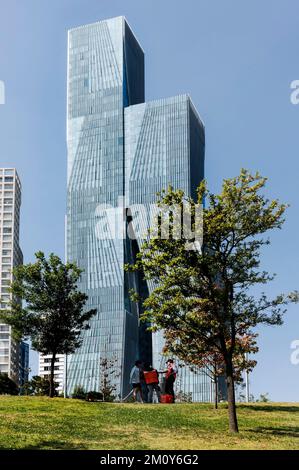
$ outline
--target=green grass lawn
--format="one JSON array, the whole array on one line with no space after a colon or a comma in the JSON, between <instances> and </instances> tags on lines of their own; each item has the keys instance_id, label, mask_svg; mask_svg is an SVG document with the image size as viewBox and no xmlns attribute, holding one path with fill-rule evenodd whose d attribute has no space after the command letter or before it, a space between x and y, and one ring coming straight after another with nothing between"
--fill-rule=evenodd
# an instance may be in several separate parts
<instances>
[{"instance_id":1,"label":"green grass lawn","mask_svg":"<svg viewBox=\"0 0 299 470\"><path fill-rule=\"evenodd\" d=\"M299 449L299 404L275 403L238 405L240 435L230 435L227 430L228 421L226 405L222 404L219 410L214 410L211 404L191 404L157 405L125 404L91 403L77 400L59 398L51 399L44 397L22 397L0 396L0 449L158 449L162 450L185 449Z\"/></svg>"}]
</instances>

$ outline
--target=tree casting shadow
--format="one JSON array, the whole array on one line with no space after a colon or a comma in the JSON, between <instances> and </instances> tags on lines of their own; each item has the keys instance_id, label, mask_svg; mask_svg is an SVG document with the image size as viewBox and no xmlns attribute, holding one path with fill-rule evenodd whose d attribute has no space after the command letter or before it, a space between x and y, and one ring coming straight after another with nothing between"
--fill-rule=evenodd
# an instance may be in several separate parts
<instances>
[{"instance_id":1,"label":"tree casting shadow","mask_svg":"<svg viewBox=\"0 0 299 470\"><path fill-rule=\"evenodd\" d=\"M289 427L285 426L287 427L262 427L254 428L251 432L265 434L270 434L274 436L284 436L288 437L299 438L299 427Z\"/></svg>"},{"instance_id":2,"label":"tree casting shadow","mask_svg":"<svg viewBox=\"0 0 299 470\"><path fill-rule=\"evenodd\" d=\"M26 445L23 447L19 449L15 449L16 451L21 450L19 451L26 450L86 450L89 448L83 444L75 444L68 442L63 442L56 440L42 440L35 444L30 445ZM0 450L12 450L7 447L1 446L0 446Z\"/></svg>"},{"instance_id":3,"label":"tree casting shadow","mask_svg":"<svg viewBox=\"0 0 299 470\"><path fill-rule=\"evenodd\" d=\"M289 405L290 406L274 405L276 404L270 405L256 405L250 404L250 406L246 405L238 404L238 408L241 409L248 410L246 411L252 410L257 411L278 412L294 412L299 413L299 406L295 406Z\"/></svg>"}]
</instances>

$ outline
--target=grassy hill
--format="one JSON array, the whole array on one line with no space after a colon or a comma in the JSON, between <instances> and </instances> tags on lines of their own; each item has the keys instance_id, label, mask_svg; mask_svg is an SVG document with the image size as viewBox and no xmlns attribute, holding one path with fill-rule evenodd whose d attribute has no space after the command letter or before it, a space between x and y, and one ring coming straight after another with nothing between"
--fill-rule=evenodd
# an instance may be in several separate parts
<instances>
[{"instance_id":1,"label":"grassy hill","mask_svg":"<svg viewBox=\"0 0 299 470\"><path fill-rule=\"evenodd\" d=\"M210 404L191 404L157 405L92 403L76 400L59 398L51 399L44 397L22 397L0 396L0 449L161 449L165 450L182 449L299 449L299 404L275 403L238 405L240 435L230 435L227 431L227 408L223 403L218 410L214 410Z\"/></svg>"}]
</instances>

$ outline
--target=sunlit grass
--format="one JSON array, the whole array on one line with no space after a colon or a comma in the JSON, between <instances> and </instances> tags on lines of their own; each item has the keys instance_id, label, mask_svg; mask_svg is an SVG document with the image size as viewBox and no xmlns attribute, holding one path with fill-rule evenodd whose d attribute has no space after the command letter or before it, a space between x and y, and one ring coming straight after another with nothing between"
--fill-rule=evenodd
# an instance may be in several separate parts
<instances>
[{"instance_id":1,"label":"sunlit grass","mask_svg":"<svg viewBox=\"0 0 299 470\"><path fill-rule=\"evenodd\" d=\"M0 449L7 449L214 449L299 449L299 404L274 403L239 405L238 410L240 432L237 436L229 434L227 430L228 424L226 405L222 404L219 410L214 410L211 404L140 405L128 404L90 403L83 401L59 398L51 399L44 397L20 397L0 396Z\"/></svg>"}]
</instances>

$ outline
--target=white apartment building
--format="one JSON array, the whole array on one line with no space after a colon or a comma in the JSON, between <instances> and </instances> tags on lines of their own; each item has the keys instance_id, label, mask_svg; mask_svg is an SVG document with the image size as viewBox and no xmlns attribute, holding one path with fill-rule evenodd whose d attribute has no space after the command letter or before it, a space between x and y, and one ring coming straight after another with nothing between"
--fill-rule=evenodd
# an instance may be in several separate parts
<instances>
[{"instance_id":1,"label":"white apartment building","mask_svg":"<svg viewBox=\"0 0 299 470\"><path fill-rule=\"evenodd\" d=\"M65 356L62 354L57 354L56 361L54 366L55 370L54 375L54 380L58 385L57 390L59 394L63 392L64 388L64 364ZM45 355L39 354L39 376L46 378L49 378L50 374L50 366L52 355Z\"/></svg>"},{"instance_id":2,"label":"white apartment building","mask_svg":"<svg viewBox=\"0 0 299 470\"><path fill-rule=\"evenodd\" d=\"M0 259L0 309L6 309L11 297L9 290L9 286L12 279L12 269L23 262L23 256L19 244L20 207L21 205L21 184L16 169L12 168L0 168L0 250L1 254ZM11 333L11 328L7 325L0 323L0 372L8 374L15 382L19 383L19 376L20 368L24 369L25 365L20 363L21 357L19 344L12 340Z\"/></svg>"}]
</instances>

